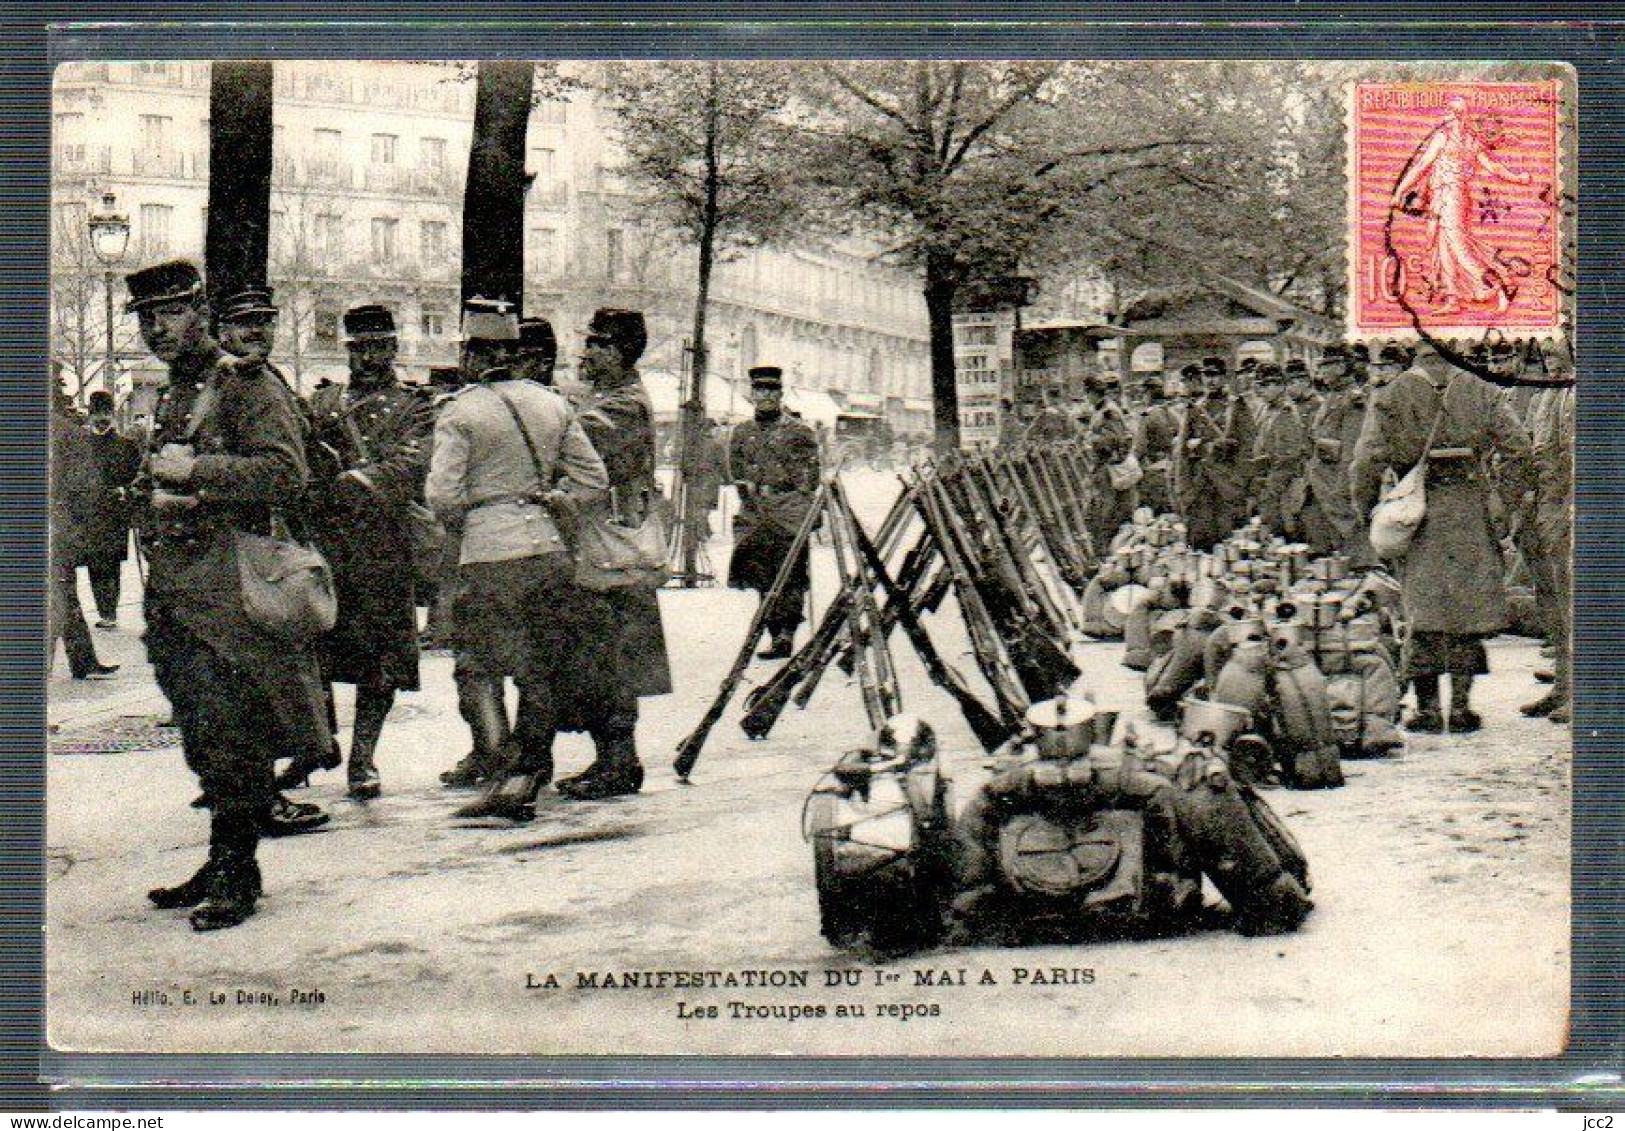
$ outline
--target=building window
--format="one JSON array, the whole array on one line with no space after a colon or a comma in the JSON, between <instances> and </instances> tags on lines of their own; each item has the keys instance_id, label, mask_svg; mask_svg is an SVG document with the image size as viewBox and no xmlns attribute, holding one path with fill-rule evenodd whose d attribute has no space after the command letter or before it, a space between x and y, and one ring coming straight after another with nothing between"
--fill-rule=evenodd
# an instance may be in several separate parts
<instances>
[{"instance_id":1,"label":"building window","mask_svg":"<svg viewBox=\"0 0 1625 1131\"><path fill-rule=\"evenodd\" d=\"M372 247L372 259L375 264L384 265L394 264L396 257L396 235L399 222L393 218L378 217L373 219L371 225Z\"/></svg>"},{"instance_id":2,"label":"building window","mask_svg":"<svg viewBox=\"0 0 1625 1131\"><path fill-rule=\"evenodd\" d=\"M615 279L619 277L623 268L623 232L618 229L608 229L606 233L606 270L610 279Z\"/></svg>"},{"instance_id":3,"label":"building window","mask_svg":"<svg viewBox=\"0 0 1625 1131\"><path fill-rule=\"evenodd\" d=\"M447 224L442 221L423 221L421 226L420 255L422 262L425 266L435 266L443 262L446 256Z\"/></svg>"},{"instance_id":4,"label":"building window","mask_svg":"<svg viewBox=\"0 0 1625 1131\"><path fill-rule=\"evenodd\" d=\"M554 178L556 169L556 151L551 148L532 148L530 151L531 159L530 163L531 167L530 171L535 177L537 182L546 183L551 183Z\"/></svg>"},{"instance_id":5,"label":"building window","mask_svg":"<svg viewBox=\"0 0 1625 1131\"><path fill-rule=\"evenodd\" d=\"M421 316L421 332L424 337L433 338L443 337L445 333L445 316L442 312L424 310Z\"/></svg>"},{"instance_id":6,"label":"building window","mask_svg":"<svg viewBox=\"0 0 1625 1131\"><path fill-rule=\"evenodd\" d=\"M542 124L553 125L564 125L567 117L567 104L563 99L549 98L538 102L535 113L536 120Z\"/></svg>"},{"instance_id":7,"label":"building window","mask_svg":"<svg viewBox=\"0 0 1625 1131\"><path fill-rule=\"evenodd\" d=\"M173 210L171 206L156 204L142 204L139 213L139 235L143 259L154 259L169 255L171 222Z\"/></svg>"},{"instance_id":8,"label":"building window","mask_svg":"<svg viewBox=\"0 0 1625 1131\"><path fill-rule=\"evenodd\" d=\"M530 271L543 275L549 275L555 272L556 244L556 230L550 227L531 227L528 232L529 237L525 251L527 263Z\"/></svg>"},{"instance_id":9,"label":"building window","mask_svg":"<svg viewBox=\"0 0 1625 1131\"><path fill-rule=\"evenodd\" d=\"M431 137L426 137L420 140L420 163L423 168L437 172L443 170L446 165L447 144L445 138Z\"/></svg>"},{"instance_id":10,"label":"building window","mask_svg":"<svg viewBox=\"0 0 1625 1131\"><path fill-rule=\"evenodd\" d=\"M331 266L343 261L344 254L344 246L341 216L329 213L320 213L315 218L315 241L317 253Z\"/></svg>"},{"instance_id":11,"label":"building window","mask_svg":"<svg viewBox=\"0 0 1625 1131\"><path fill-rule=\"evenodd\" d=\"M379 133L371 136L371 162L375 165L394 165L396 158L396 143L398 139L396 135Z\"/></svg>"},{"instance_id":12,"label":"building window","mask_svg":"<svg viewBox=\"0 0 1625 1131\"><path fill-rule=\"evenodd\" d=\"M166 150L169 134L169 128L172 120L169 116L155 115L140 115L140 147L142 151L150 153Z\"/></svg>"},{"instance_id":13,"label":"building window","mask_svg":"<svg viewBox=\"0 0 1625 1131\"><path fill-rule=\"evenodd\" d=\"M314 313L312 332L313 338L318 342L330 344L336 344L339 338L339 313L331 309L319 309Z\"/></svg>"},{"instance_id":14,"label":"building window","mask_svg":"<svg viewBox=\"0 0 1625 1131\"><path fill-rule=\"evenodd\" d=\"M316 159L323 161L336 161L340 152L342 140L342 131L335 129L319 128L314 131L314 147Z\"/></svg>"}]
</instances>

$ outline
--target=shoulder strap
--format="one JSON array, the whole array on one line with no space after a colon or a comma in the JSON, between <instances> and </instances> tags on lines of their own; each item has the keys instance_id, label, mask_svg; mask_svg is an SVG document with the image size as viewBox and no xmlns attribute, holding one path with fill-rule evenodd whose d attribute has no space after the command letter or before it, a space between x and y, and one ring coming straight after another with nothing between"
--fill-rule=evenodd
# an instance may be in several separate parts
<instances>
[{"instance_id":1,"label":"shoulder strap","mask_svg":"<svg viewBox=\"0 0 1625 1131\"><path fill-rule=\"evenodd\" d=\"M538 451L521 415L513 402L505 393L491 385L484 385L502 401L517 427L532 462L539 486L538 491L545 491L549 489L548 477Z\"/></svg>"},{"instance_id":2,"label":"shoulder strap","mask_svg":"<svg viewBox=\"0 0 1625 1131\"><path fill-rule=\"evenodd\" d=\"M1444 389L1437 390L1439 404L1438 409L1424 444L1419 462L1426 460L1429 452L1433 447L1443 422L1448 412L1448 407L1446 399L1449 387L1448 382Z\"/></svg>"},{"instance_id":3,"label":"shoulder strap","mask_svg":"<svg viewBox=\"0 0 1625 1131\"><path fill-rule=\"evenodd\" d=\"M219 395L216 383L216 375L212 373L194 399L189 421L183 433L184 442L190 443L207 417L213 415L219 400Z\"/></svg>"}]
</instances>

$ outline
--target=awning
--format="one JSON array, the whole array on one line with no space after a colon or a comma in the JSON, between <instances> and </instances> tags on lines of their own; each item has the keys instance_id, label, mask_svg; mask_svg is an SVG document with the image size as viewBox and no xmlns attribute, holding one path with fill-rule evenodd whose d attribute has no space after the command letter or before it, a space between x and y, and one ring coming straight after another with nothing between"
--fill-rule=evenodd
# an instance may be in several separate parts
<instances>
[{"instance_id":1,"label":"awning","mask_svg":"<svg viewBox=\"0 0 1625 1131\"><path fill-rule=\"evenodd\" d=\"M879 394L863 392L846 392L837 395L838 402L842 404L842 415L854 417L880 417L884 412L885 398Z\"/></svg>"},{"instance_id":2,"label":"awning","mask_svg":"<svg viewBox=\"0 0 1625 1131\"><path fill-rule=\"evenodd\" d=\"M787 408L801 416L806 422L832 428L841 413L840 407L828 393L821 390L792 388L787 386L784 390L784 403Z\"/></svg>"}]
</instances>

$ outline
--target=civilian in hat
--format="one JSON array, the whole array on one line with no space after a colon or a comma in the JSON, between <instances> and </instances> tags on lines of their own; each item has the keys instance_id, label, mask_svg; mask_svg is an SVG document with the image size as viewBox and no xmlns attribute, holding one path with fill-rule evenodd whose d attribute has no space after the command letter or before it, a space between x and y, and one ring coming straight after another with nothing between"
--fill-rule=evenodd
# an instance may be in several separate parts
<instances>
[{"instance_id":1,"label":"civilian in hat","mask_svg":"<svg viewBox=\"0 0 1625 1131\"><path fill-rule=\"evenodd\" d=\"M735 542L727 573L730 588L752 589L765 598L787 561L789 572L777 602L763 617L769 643L758 655L766 660L790 657L795 633L802 621L810 579L808 546L791 561L790 550L811 506L821 473L817 435L802 421L784 414L782 370L778 366L760 365L749 369L754 418L735 427L729 443L728 466L740 493L740 509L732 523Z\"/></svg>"},{"instance_id":2,"label":"civilian in hat","mask_svg":"<svg viewBox=\"0 0 1625 1131\"><path fill-rule=\"evenodd\" d=\"M50 420L50 583L48 595L49 652L48 665L54 664L56 641L63 641L73 679L102 679L111 676L119 667L100 662L79 600L77 567L91 555L104 488L91 445L91 437L73 410L72 401L59 387L53 397Z\"/></svg>"},{"instance_id":3,"label":"civilian in hat","mask_svg":"<svg viewBox=\"0 0 1625 1131\"><path fill-rule=\"evenodd\" d=\"M587 730L595 746L595 759L585 771L558 782L559 793L576 800L595 800L639 792L644 774L635 746L639 698L670 693L672 685L660 609L654 588L636 586L582 594L572 672L575 686L565 705L562 730ZM625 527L640 528L665 501L655 479L656 443L651 402L636 368L648 341L643 315L635 311L601 308L590 318L579 371L586 385L578 405L582 426L605 465L609 486L605 517Z\"/></svg>"},{"instance_id":4,"label":"civilian in hat","mask_svg":"<svg viewBox=\"0 0 1625 1131\"><path fill-rule=\"evenodd\" d=\"M144 343L169 369L169 381L156 408L143 494L147 507L140 537L149 566L145 599L146 644L159 686L171 703L188 763L200 778L211 815L209 860L183 884L148 893L160 908L192 907L191 924L200 931L235 926L253 913L262 887L256 852L260 834L305 831L327 820L315 806L293 806L277 796L273 780L273 759L317 757L332 745L315 654L297 641L269 634L249 620L243 608L234 532L271 533L273 511L298 520L306 481L303 420L296 397L261 364L228 359L211 334L202 277L188 261L173 261L131 273L126 282Z\"/></svg>"},{"instance_id":5,"label":"civilian in hat","mask_svg":"<svg viewBox=\"0 0 1625 1131\"><path fill-rule=\"evenodd\" d=\"M570 722L573 698L583 686L580 656L598 646L586 636L602 628L581 610L591 597L574 584L574 565L560 525L605 496L609 479L572 406L558 391L516 377L510 364L520 335L514 314L491 304L469 302L463 322L463 366L470 383L444 401L437 418L426 498L450 529L460 529L458 579L453 614L459 706L473 737L474 751L441 779L453 787L487 782L483 796L458 811L458 816L531 820L537 795L552 778L554 736ZM518 714L511 723L504 698L507 679L518 685Z\"/></svg>"},{"instance_id":6,"label":"civilian in hat","mask_svg":"<svg viewBox=\"0 0 1625 1131\"><path fill-rule=\"evenodd\" d=\"M378 797L382 787L375 754L397 691L420 688L411 506L421 500L433 423L433 407L401 383L394 364L398 346L393 315L385 306L367 305L351 309L343 316L350 375L348 384L316 390L310 402L314 444L324 458L314 461L312 521L317 543L332 565L338 600L338 620L321 647L323 673L329 683L352 683L357 690L347 770L349 796L360 801ZM313 769L335 767L337 750L316 762L290 765L281 779L286 786L305 780Z\"/></svg>"},{"instance_id":7,"label":"civilian in hat","mask_svg":"<svg viewBox=\"0 0 1625 1131\"><path fill-rule=\"evenodd\" d=\"M1369 515L1379 498L1386 470L1402 476L1425 459L1426 516L1397 567L1408 631L1402 658L1402 676L1416 688L1417 708L1405 725L1420 733L1440 733L1447 723L1454 734L1478 730L1482 722L1469 703L1474 678L1488 671L1483 640L1504 630L1507 619L1504 563L1492 521L1488 464L1493 456L1515 465L1527 460L1531 441L1488 382L1435 360L1433 367L1410 366L1373 390L1350 470L1352 500L1359 516ZM1441 680L1451 679L1448 721L1441 710ZM1386 347L1379 358L1379 366L1394 364Z\"/></svg>"},{"instance_id":8,"label":"civilian in hat","mask_svg":"<svg viewBox=\"0 0 1625 1131\"><path fill-rule=\"evenodd\" d=\"M98 616L97 628L110 629L117 626L123 564L128 556L130 537L129 491L140 470L142 455L140 444L115 428L113 395L100 389L90 395L86 425L89 449L99 474L99 486L89 526L84 533L83 555Z\"/></svg>"},{"instance_id":9,"label":"civilian in hat","mask_svg":"<svg viewBox=\"0 0 1625 1131\"><path fill-rule=\"evenodd\" d=\"M517 353L513 365L514 373L518 379L534 381L545 386L553 386L557 355L557 342L553 328L546 318L532 317L519 320Z\"/></svg>"}]
</instances>

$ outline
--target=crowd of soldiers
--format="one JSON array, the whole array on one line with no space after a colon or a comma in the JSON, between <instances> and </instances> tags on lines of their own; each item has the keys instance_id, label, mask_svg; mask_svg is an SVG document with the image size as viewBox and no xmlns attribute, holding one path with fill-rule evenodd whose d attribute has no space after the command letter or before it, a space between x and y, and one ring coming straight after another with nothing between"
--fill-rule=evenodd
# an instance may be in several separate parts
<instances>
[{"instance_id":1,"label":"crowd of soldiers","mask_svg":"<svg viewBox=\"0 0 1625 1131\"><path fill-rule=\"evenodd\" d=\"M211 815L209 859L188 881L148 893L158 907L189 908L197 930L231 927L252 914L259 894L258 839L315 830L329 815L286 795L317 771L345 766L350 796L363 804L383 792L377 747L398 693L420 689L421 607L431 637L452 647L458 706L472 749L441 776L447 787L480 790L458 816L526 821L553 775L554 736L576 730L592 737L594 761L554 786L563 797L589 802L638 793L644 779L635 739L640 699L672 691L656 586L604 580L620 569L579 549L594 529L638 533L664 513L651 402L636 369L648 339L641 313L603 308L588 323L576 384L556 383L557 337L545 318L520 319L506 303L471 299L464 313L461 363L422 387L401 380L394 317L384 305L357 306L343 316L350 376L300 399L271 360L278 314L269 289L243 290L211 310L199 269L180 259L131 273L128 306L170 378L142 442L111 442L111 399L94 398L88 426L60 399L53 423L52 633L64 639L75 678L111 675L95 656L77 599L76 568L89 566L102 625L115 624L126 525L137 527L148 655ZM1076 407L1046 410L1024 439L1083 439L1090 463L1089 535L1101 549L1140 506L1180 514L1194 548L1206 549L1256 514L1273 529L1359 566L1377 565L1364 526L1385 479L1427 459L1428 517L1398 569L1409 629L1402 666L1417 699L1411 730L1466 733L1481 725L1468 700L1474 677L1487 670L1483 641L1506 627L1508 583L1524 579L1535 591L1555 660L1551 691L1524 710L1566 721L1573 398L1567 387L1502 392L1437 355L1390 344L1371 357L1360 347L1328 349L1316 363L1245 364L1234 373L1217 357L1130 386L1104 375ZM750 371L756 415L720 443L713 480L740 487L729 584L778 598L763 614L767 658L789 657L806 602L808 549L797 541L821 474L816 434L782 405L782 371L761 365ZM244 532L311 543L330 567L337 612L331 630L305 639L269 634L245 612L237 541ZM117 507L117 536L85 536L91 495ZM340 748L333 685L356 688L349 751ZM1529 362L1521 352L1495 348L1476 360L1507 376Z\"/></svg>"},{"instance_id":2,"label":"crowd of soldiers","mask_svg":"<svg viewBox=\"0 0 1625 1131\"><path fill-rule=\"evenodd\" d=\"M116 623L118 569L132 524L144 573L145 646L202 792L193 805L211 811L209 858L189 880L148 892L159 908L188 908L198 931L234 926L252 914L263 885L256 857L259 838L314 831L329 814L286 796L317 771L345 765L350 796L363 804L383 792L377 747L398 692L420 688L420 607L430 607L428 630L453 648L456 693L473 749L441 776L447 787L481 790L457 816L525 821L553 773L553 743L558 732L585 731L595 744L592 764L555 784L561 796L591 802L638 793L644 780L635 740L640 698L672 691L654 570L629 575L620 560L596 560L604 538L662 529L653 411L636 366L648 340L640 312L605 308L592 315L574 386L555 385L556 335L546 319L519 319L507 303L472 299L464 310L461 364L424 387L401 380L394 317L384 305L357 306L343 316L350 380L323 384L303 400L271 361L278 313L268 288L242 290L211 309L200 270L178 259L131 273L126 283L144 344L170 371L147 435L103 456L95 438L111 430L111 398L96 397L88 427L60 394L53 422L52 640L65 638L74 678L108 677L115 669L96 660L77 597L77 567L91 568L103 626ZM743 496L732 584L766 593L776 579L819 473L816 443L809 428L780 408L781 371L762 365L750 373L758 417L729 440L724 461ZM245 535L315 547L332 582L332 628L303 634L268 631L247 599ZM804 551L780 605L769 611L770 653L785 648L802 616L807 567ZM340 748L333 686L356 688L349 749ZM116 535L91 535L91 496L117 504ZM517 710L507 708L507 683L517 688Z\"/></svg>"},{"instance_id":3,"label":"crowd of soldiers","mask_svg":"<svg viewBox=\"0 0 1625 1131\"><path fill-rule=\"evenodd\" d=\"M1422 733L1470 733L1483 725L1470 700L1473 678L1488 671L1484 642L1509 626L1509 594L1519 587L1532 594L1535 617L1554 663L1536 676L1552 686L1523 713L1569 722L1570 575L1574 396L1566 360L1555 350L1501 343L1459 349L1455 343L1332 347L1314 361L1244 362L1234 371L1218 356L1137 380L1126 388L1114 372L1099 377L1072 410L1053 404L1026 428L1025 440L1083 440L1091 462L1090 534L1104 548L1138 505L1181 516L1192 547L1204 551L1256 515L1273 532L1307 544L1315 555L1340 554L1356 569L1391 566L1402 584L1408 633L1401 668L1417 698L1408 728ZM1427 517L1401 562L1379 562L1368 538L1368 520L1389 475L1402 476L1426 458ZM1440 700L1443 677L1450 681L1448 709Z\"/></svg>"}]
</instances>

